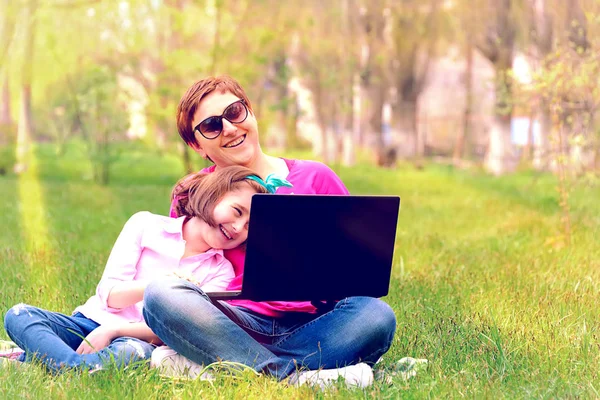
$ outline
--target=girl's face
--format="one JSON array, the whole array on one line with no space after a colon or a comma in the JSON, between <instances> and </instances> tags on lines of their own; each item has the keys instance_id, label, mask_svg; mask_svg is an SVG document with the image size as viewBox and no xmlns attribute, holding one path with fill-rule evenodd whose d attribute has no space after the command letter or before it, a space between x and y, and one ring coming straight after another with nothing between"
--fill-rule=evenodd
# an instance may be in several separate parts
<instances>
[{"instance_id":1,"label":"girl's face","mask_svg":"<svg viewBox=\"0 0 600 400\"><path fill-rule=\"evenodd\" d=\"M205 242L209 247L216 249L231 249L237 247L247 240L248 232L248 226L251 202L252 195L256 193L254 189L249 185L245 184L238 189L227 193L216 205L213 212L214 222L218 225L214 228L205 223L202 224L202 235Z\"/></svg>"}]
</instances>

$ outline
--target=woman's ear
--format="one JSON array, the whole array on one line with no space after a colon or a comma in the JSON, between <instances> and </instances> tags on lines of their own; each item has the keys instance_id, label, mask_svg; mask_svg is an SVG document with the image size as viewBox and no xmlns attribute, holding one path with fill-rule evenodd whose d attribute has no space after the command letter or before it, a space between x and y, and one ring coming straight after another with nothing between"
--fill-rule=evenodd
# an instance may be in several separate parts
<instances>
[{"instance_id":1,"label":"woman's ear","mask_svg":"<svg viewBox=\"0 0 600 400\"><path fill-rule=\"evenodd\" d=\"M207 154L202 148L199 143L190 143L189 146L197 153L202 157L205 159L209 158L208 157Z\"/></svg>"}]
</instances>

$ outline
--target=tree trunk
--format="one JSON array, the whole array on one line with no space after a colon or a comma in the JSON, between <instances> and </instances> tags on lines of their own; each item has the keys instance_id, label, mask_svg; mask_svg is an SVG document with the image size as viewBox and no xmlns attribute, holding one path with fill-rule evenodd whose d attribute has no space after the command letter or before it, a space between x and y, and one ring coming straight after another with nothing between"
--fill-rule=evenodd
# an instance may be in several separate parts
<instances>
[{"instance_id":1,"label":"tree trunk","mask_svg":"<svg viewBox=\"0 0 600 400\"><path fill-rule=\"evenodd\" d=\"M487 170L495 175L500 175L506 173L508 170L507 158L510 150L510 128L511 120L510 116L500 115L495 115L492 124L489 134L488 150L486 155L485 164Z\"/></svg>"},{"instance_id":2,"label":"tree trunk","mask_svg":"<svg viewBox=\"0 0 600 400\"><path fill-rule=\"evenodd\" d=\"M362 91L368 98L361 104L367 105L362 122L366 129L362 129L375 139L375 154L377 163L382 166L385 162L385 150L384 146L382 113L387 96L389 78L386 76L387 68L387 56L389 52L385 47L384 33L386 22L384 15L384 5L382 1L364 2L360 17L361 34L364 44L361 50L363 54L360 73ZM361 145L365 145L365 135L361 135Z\"/></svg>"},{"instance_id":3,"label":"tree trunk","mask_svg":"<svg viewBox=\"0 0 600 400\"><path fill-rule=\"evenodd\" d=\"M316 101L315 106L317 107L316 114L320 132L321 133L320 138L320 144L323 163L328 164L330 161L330 153L328 143L328 127L320 107L321 101Z\"/></svg>"},{"instance_id":4,"label":"tree trunk","mask_svg":"<svg viewBox=\"0 0 600 400\"><path fill-rule=\"evenodd\" d=\"M386 153L385 142L383 132L383 109L385 101L385 90L382 85L377 85L371 84L370 92L371 96L370 129L375 138L375 143L377 163L379 166L387 164L386 159Z\"/></svg>"},{"instance_id":5,"label":"tree trunk","mask_svg":"<svg viewBox=\"0 0 600 400\"><path fill-rule=\"evenodd\" d=\"M348 166L354 165L356 161L356 142L354 138L357 120L356 119L356 114L361 108L356 109L360 100L359 93L359 85L358 74L355 72L345 72L343 81L344 87L344 106L342 106L343 122L340 141L340 150L341 154L339 159L343 165ZM358 36L358 6L354 1L346 0L341 0L341 6L343 14L342 23L344 36L347 38L347 42L354 50L348 49L343 60L344 63L352 62L358 54L358 50L361 46Z\"/></svg>"},{"instance_id":6,"label":"tree trunk","mask_svg":"<svg viewBox=\"0 0 600 400\"><path fill-rule=\"evenodd\" d=\"M319 124L318 122L320 132L321 134L320 139L321 145L320 143L322 159L325 164L329 164L330 162L330 153L328 147L328 130L324 123L322 122L321 118L317 118L319 119Z\"/></svg>"},{"instance_id":7,"label":"tree trunk","mask_svg":"<svg viewBox=\"0 0 600 400\"><path fill-rule=\"evenodd\" d=\"M21 91L20 112L17 136L17 164L15 168L17 172L21 172L25 170L27 166L25 156L28 151L33 133L31 106L31 99L32 69L34 62L34 52L35 30L36 25L34 19L35 13L37 6L37 2L33 0L27 3L28 8L26 18L27 18L24 37L24 53L22 68L22 80Z\"/></svg>"},{"instance_id":8,"label":"tree trunk","mask_svg":"<svg viewBox=\"0 0 600 400\"><path fill-rule=\"evenodd\" d=\"M10 45L12 41L17 19L17 11L20 6L19 2L12 0L2 0L0 3L0 66L4 66L9 52Z\"/></svg>"},{"instance_id":9,"label":"tree trunk","mask_svg":"<svg viewBox=\"0 0 600 400\"><path fill-rule=\"evenodd\" d=\"M522 151L521 158L521 163L528 165L532 159L532 153L534 141L534 126L536 115L532 109L528 116L529 123L527 133L527 141Z\"/></svg>"},{"instance_id":10,"label":"tree trunk","mask_svg":"<svg viewBox=\"0 0 600 400\"><path fill-rule=\"evenodd\" d=\"M353 75L352 90L352 100L350 118L350 126L344 131L344 151L342 159L343 165L348 166L353 166L356 162L356 148L359 144L360 140L361 126L361 103L362 99L360 82L358 74Z\"/></svg>"},{"instance_id":11,"label":"tree trunk","mask_svg":"<svg viewBox=\"0 0 600 400\"><path fill-rule=\"evenodd\" d=\"M9 126L13 124L11 113L10 94L10 90L8 74L6 68L3 73L2 84L2 92L0 100L0 126Z\"/></svg>"},{"instance_id":12,"label":"tree trunk","mask_svg":"<svg viewBox=\"0 0 600 400\"><path fill-rule=\"evenodd\" d=\"M488 171L495 175L500 175L514 170L516 166L516 160L514 156L511 141L511 130L512 108L510 102L512 98L512 91L510 79L508 72L512 63L512 51L506 51L495 64L496 72L496 85L495 92L496 98L495 102L496 106L489 137L488 149L485 160L485 166Z\"/></svg>"},{"instance_id":13,"label":"tree trunk","mask_svg":"<svg viewBox=\"0 0 600 400\"><path fill-rule=\"evenodd\" d=\"M513 170L516 165L512 154L511 133L511 129L512 109L510 103L512 92L508 74L512 60L512 52L506 52L502 58L496 62L496 82L495 95L496 95L494 116L489 135L488 149L485 161L485 166L488 171L495 175L500 175Z\"/></svg>"},{"instance_id":14,"label":"tree trunk","mask_svg":"<svg viewBox=\"0 0 600 400\"><path fill-rule=\"evenodd\" d=\"M398 136L398 154L404 155L410 157L419 157L424 155L424 139L419 133L417 122L417 98L399 100L392 108L392 130L397 132Z\"/></svg>"},{"instance_id":15,"label":"tree trunk","mask_svg":"<svg viewBox=\"0 0 600 400\"><path fill-rule=\"evenodd\" d=\"M104 186L108 185L110 178L110 171L111 157L109 143L109 133L108 129L104 126L102 134L101 141L99 145L100 151L100 160L99 164L100 170L99 183ZM104 125L108 125L106 122Z\"/></svg>"},{"instance_id":16,"label":"tree trunk","mask_svg":"<svg viewBox=\"0 0 600 400\"><path fill-rule=\"evenodd\" d=\"M514 0L489 0L489 10L493 12L487 17L491 19L484 39L476 41L477 47L488 60L493 63L495 72L495 103L496 107L490 132L487 152L484 163L487 170L495 175L499 175L512 170L516 167L515 159L512 154L511 138L512 92L509 72L512 65L516 32L516 27L512 13Z\"/></svg>"},{"instance_id":17,"label":"tree trunk","mask_svg":"<svg viewBox=\"0 0 600 400\"><path fill-rule=\"evenodd\" d=\"M549 144L552 133L552 126L553 128L551 113L548 102L543 100L540 103L539 117L540 115L540 127L538 140L534 144L533 165L536 170L547 170L549 166L550 152Z\"/></svg>"},{"instance_id":18,"label":"tree trunk","mask_svg":"<svg viewBox=\"0 0 600 400\"><path fill-rule=\"evenodd\" d=\"M277 54L272 62L273 76L271 82L274 87L274 93L275 97L274 102L276 106L275 115L275 128L270 130L275 137L269 139L276 147L285 149L288 144L288 135L287 130L289 109L290 109L289 103L288 78L287 65L286 67L287 58L285 53L282 51Z\"/></svg>"},{"instance_id":19,"label":"tree trunk","mask_svg":"<svg viewBox=\"0 0 600 400\"><path fill-rule=\"evenodd\" d=\"M473 104L473 45L471 39L467 37L466 53L465 76L465 107L463 115L463 129L458 131L453 153L453 161L455 165L459 164L465 153L465 143L469 140L471 133L471 123Z\"/></svg>"},{"instance_id":20,"label":"tree trunk","mask_svg":"<svg viewBox=\"0 0 600 400\"><path fill-rule=\"evenodd\" d=\"M300 114L299 108L297 104L297 97L295 93L290 93L290 103L287 121L286 122L286 142L288 147L295 148L299 147L300 141L298 134L297 125Z\"/></svg>"}]
</instances>

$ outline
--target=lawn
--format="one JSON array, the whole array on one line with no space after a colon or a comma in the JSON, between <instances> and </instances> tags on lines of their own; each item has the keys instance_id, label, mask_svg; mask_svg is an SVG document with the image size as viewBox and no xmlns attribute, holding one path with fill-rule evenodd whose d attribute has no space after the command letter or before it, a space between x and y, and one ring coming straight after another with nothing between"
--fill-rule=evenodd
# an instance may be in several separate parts
<instances>
[{"instance_id":1,"label":"lawn","mask_svg":"<svg viewBox=\"0 0 600 400\"><path fill-rule=\"evenodd\" d=\"M185 382L161 379L152 369L127 370L92 376L70 373L50 377L37 367L24 369L0 368L0 398L283 398L342 397L346 398L449 397L499 398L600 397L600 343L598 303L600 296L600 186L581 181L569 189L570 242L561 229L563 216L554 177L523 172L500 179L430 164L419 170L406 165L391 171L362 164L354 168L334 167L354 194L399 194L402 200L390 293L385 299L396 312L398 327L393 346L382 362L386 366L405 356L429 359L429 367L410 380L396 379L391 386L379 382L366 390L349 390L340 385L323 393L307 388L288 388L266 377L220 377L213 383L199 381ZM66 313L92 296L115 238L130 215L139 210L167 213L169 192L182 171L178 158L141 151L129 153L114 165L111 185L101 187L89 181L89 166L83 154L69 148L66 155L58 160L47 144L36 151L36 162L23 176L0 176L0 309L3 313L14 304L23 302ZM8 338L2 328L0 338Z\"/></svg>"}]
</instances>

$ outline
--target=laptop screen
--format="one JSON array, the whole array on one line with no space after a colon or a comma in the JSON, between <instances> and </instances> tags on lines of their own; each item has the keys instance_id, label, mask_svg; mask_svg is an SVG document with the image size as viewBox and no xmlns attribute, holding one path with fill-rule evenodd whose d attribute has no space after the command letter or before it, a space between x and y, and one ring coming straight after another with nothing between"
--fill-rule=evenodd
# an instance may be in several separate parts
<instances>
[{"instance_id":1,"label":"laptop screen","mask_svg":"<svg viewBox=\"0 0 600 400\"><path fill-rule=\"evenodd\" d=\"M318 300L336 300L350 296L364 296L381 297L388 293L400 200L398 196L282 195L258 194L253 196L249 227L243 283L243 296L256 301L277 300L285 301Z\"/></svg>"}]
</instances>

